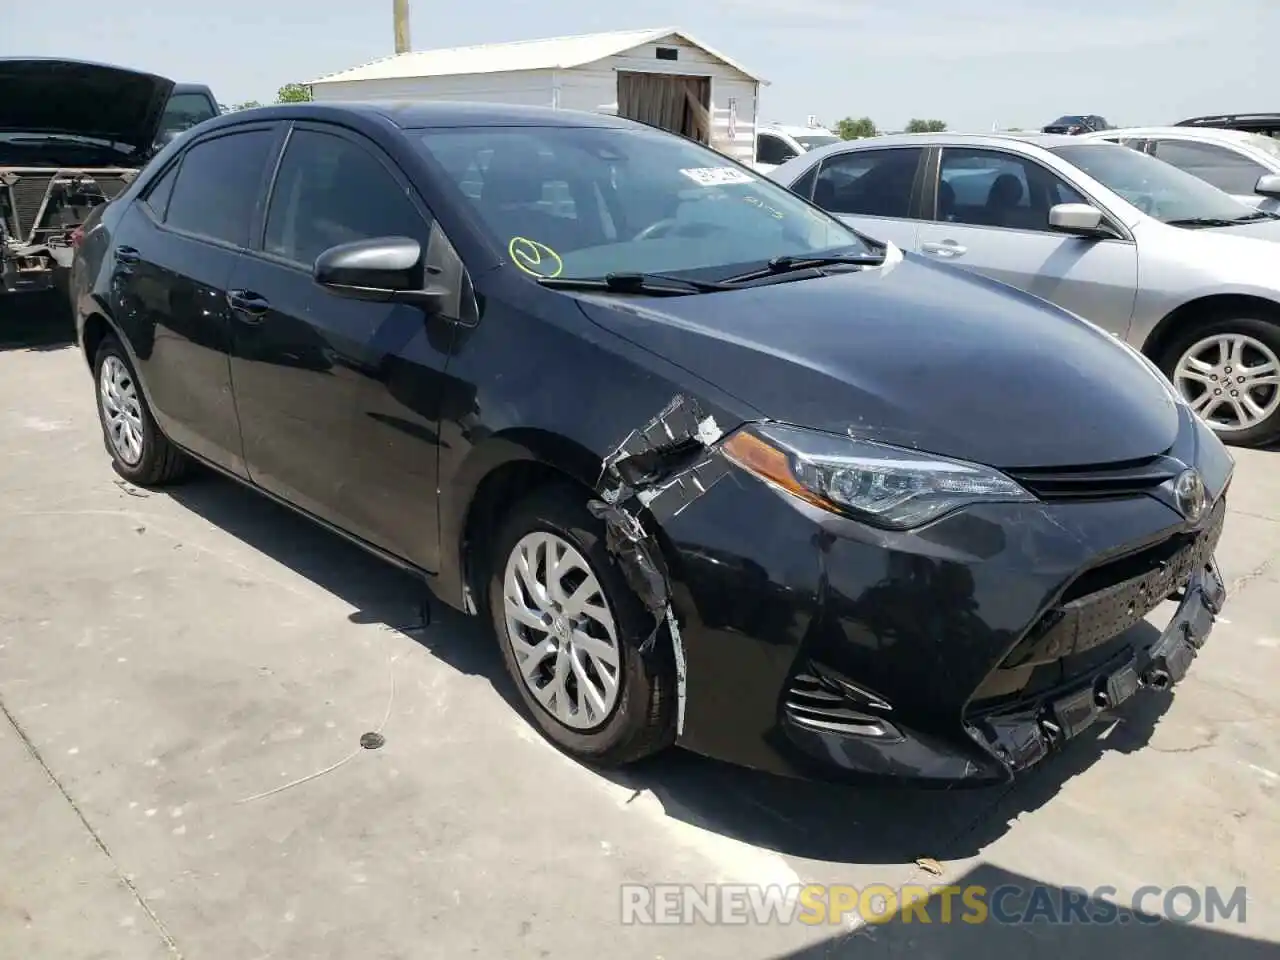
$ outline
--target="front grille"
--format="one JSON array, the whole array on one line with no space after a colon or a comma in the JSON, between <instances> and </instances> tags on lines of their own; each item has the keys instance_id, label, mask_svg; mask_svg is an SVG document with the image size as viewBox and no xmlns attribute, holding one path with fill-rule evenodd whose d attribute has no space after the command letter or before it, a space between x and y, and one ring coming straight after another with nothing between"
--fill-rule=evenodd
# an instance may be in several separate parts
<instances>
[{"instance_id":1,"label":"front grille","mask_svg":"<svg viewBox=\"0 0 1280 960\"><path fill-rule=\"evenodd\" d=\"M23 174L9 188L12 201L18 239L26 241L30 235L53 178L52 176L27 175Z\"/></svg>"},{"instance_id":2,"label":"front grille","mask_svg":"<svg viewBox=\"0 0 1280 960\"><path fill-rule=\"evenodd\" d=\"M874 715L854 708L854 701L834 684L810 672L803 672L794 676L784 698L783 708L790 720L799 726L820 731L848 735L882 737L888 732L885 721Z\"/></svg>"},{"instance_id":3,"label":"front grille","mask_svg":"<svg viewBox=\"0 0 1280 960\"><path fill-rule=\"evenodd\" d=\"M1004 472L1039 499L1046 501L1074 501L1112 499L1139 495L1149 492L1176 476L1183 468L1160 456L1099 467L1071 468L1031 468Z\"/></svg>"},{"instance_id":4,"label":"front grille","mask_svg":"<svg viewBox=\"0 0 1280 960\"><path fill-rule=\"evenodd\" d=\"M1199 533L1179 534L1161 543L1086 571L1066 588L1059 604L1044 616L1002 663L1005 668L1052 662L1095 649L1135 626L1163 601L1183 588L1192 575L1211 561L1225 521L1225 499L1220 499L1208 523Z\"/></svg>"}]
</instances>

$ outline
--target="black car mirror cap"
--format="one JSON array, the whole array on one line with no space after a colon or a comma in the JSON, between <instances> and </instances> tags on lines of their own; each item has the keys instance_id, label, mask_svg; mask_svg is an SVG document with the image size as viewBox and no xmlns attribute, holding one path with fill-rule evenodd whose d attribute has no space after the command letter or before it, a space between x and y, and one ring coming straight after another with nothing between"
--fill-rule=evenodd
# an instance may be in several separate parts
<instances>
[{"instance_id":1,"label":"black car mirror cap","mask_svg":"<svg viewBox=\"0 0 1280 960\"><path fill-rule=\"evenodd\" d=\"M1270 198L1280 198L1280 175L1274 174L1265 174L1259 178L1254 189L1255 194Z\"/></svg>"},{"instance_id":2,"label":"black car mirror cap","mask_svg":"<svg viewBox=\"0 0 1280 960\"><path fill-rule=\"evenodd\" d=\"M341 244L327 249L318 256L313 267L313 280L331 294L349 299L412 304L433 312L441 310L449 293L445 287L426 284L426 271L421 244L416 240L406 237L381 237Z\"/></svg>"},{"instance_id":3,"label":"black car mirror cap","mask_svg":"<svg viewBox=\"0 0 1280 960\"><path fill-rule=\"evenodd\" d=\"M1102 212L1089 204L1066 203L1054 205L1049 211L1048 218L1049 227L1056 231L1079 236L1094 237L1107 237L1114 236L1113 231L1105 224Z\"/></svg>"}]
</instances>

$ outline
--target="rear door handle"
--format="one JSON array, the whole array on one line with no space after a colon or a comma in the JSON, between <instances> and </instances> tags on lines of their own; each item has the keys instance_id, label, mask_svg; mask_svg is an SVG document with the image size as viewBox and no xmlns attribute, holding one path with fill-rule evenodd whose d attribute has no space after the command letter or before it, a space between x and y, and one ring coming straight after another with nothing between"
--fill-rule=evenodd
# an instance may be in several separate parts
<instances>
[{"instance_id":1,"label":"rear door handle","mask_svg":"<svg viewBox=\"0 0 1280 960\"><path fill-rule=\"evenodd\" d=\"M133 265L140 262L141 256L138 250L132 247L123 245L115 248L115 257L118 262L128 265Z\"/></svg>"},{"instance_id":2,"label":"rear door handle","mask_svg":"<svg viewBox=\"0 0 1280 960\"><path fill-rule=\"evenodd\" d=\"M264 298L250 291L242 290L232 290L227 293L226 298L229 306L246 321L255 323L260 322L270 308L269 302Z\"/></svg>"},{"instance_id":3,"label":"rear door handle","mask_svg":"<svg viewBox=\"0 0 1280 960\"><path fill-rule=\"evenodd\" d=\"M967 248L952 240L946 240L939 242L925 242L921 244L922 252L945 258L959 257L967 253Z\"/></svg>"}]
</instances>

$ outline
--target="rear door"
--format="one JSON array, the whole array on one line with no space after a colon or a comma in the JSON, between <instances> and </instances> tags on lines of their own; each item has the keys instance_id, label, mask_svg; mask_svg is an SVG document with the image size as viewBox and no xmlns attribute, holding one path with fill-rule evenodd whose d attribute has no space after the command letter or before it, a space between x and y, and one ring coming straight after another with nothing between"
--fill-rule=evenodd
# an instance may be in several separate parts
<instances>
[{"instance_id":1,"label":"rear door","mask_svg":"<svg viewBox=\"0 0 1280 960\"><path fill-rule=\"evenodd\" d=\"M828 156L822 162L813 184L812 201L866 235L878 240L891 242L905 250L917 250L917 201L926 151L920 147L888 147L849 151Z\"/></svg>"},{"instance_id":2,"label":"rear door","mask_svg":"<svg viewBox=\"0 0 1280 960\"><path fill-rule=\"evenodd\" d=\"M245 475L238 419L232 394L229 367L231 321L226 296L230 275L246 244L279 130L275 124L260 124L218 133L195 142L125 212L112 240L112 311L127 336L159 426L175 443L236 474Z\"/></svg>"},{"instance_id":3,"label":"rear door","mask_svg":"<svg viewBox=\"0 0 1280 960\"><path fill-rule=\"evenodd\" d=\"M1118 236L1106 239L1071 236L1048 229L1048 211L1058 203L1092 203L1078 190L1038 161L1006 151L987 148L945 147L941 151L927 220L919 225L920 250L927 255L1015 286L1085 317L1117 334L1127 332L1136 295L1137 257L1135 245L1120 226L1113 224Z\"/></svg>"},{"instance_id":4,"label":"rear door","mask_svg":"<svg viewBox=\"0 0 1280 960\"><path fill-rule=\"evenodd\" d=\"M418 307L337 298L312 282L312 268L319 253L338 244L389 235L418 239L430 265L440 266L444 277L461 277L461 263L404 175L375 144L347 129L329 124L296 123L289 134L271 190L260 238L235 268L231 289L235 346L232 372L250 476L256 484L350 533L431 571L437 563L436 477L438 454L436 403L453 333L449 317L426 318Z\"/></svg>"}]
</instances>

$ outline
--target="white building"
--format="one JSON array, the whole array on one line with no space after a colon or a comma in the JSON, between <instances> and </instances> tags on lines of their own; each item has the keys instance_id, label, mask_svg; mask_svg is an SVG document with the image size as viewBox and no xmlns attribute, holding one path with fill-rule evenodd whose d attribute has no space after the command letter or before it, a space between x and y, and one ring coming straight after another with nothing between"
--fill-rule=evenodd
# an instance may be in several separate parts
<instances>
[{"instance_id":1,"label":"white building","mask_svg":"<svg viewBox=\"0 0 1280 960\"><path fill-rule=\"evenodd\" d=\"M312 97L318 101L426 100L499 102L611 113L651 123L697 138L745 163L753 160L760 85L768 82L674 27L401 53L311 81Z\"/></svg>"}]
</instances>

